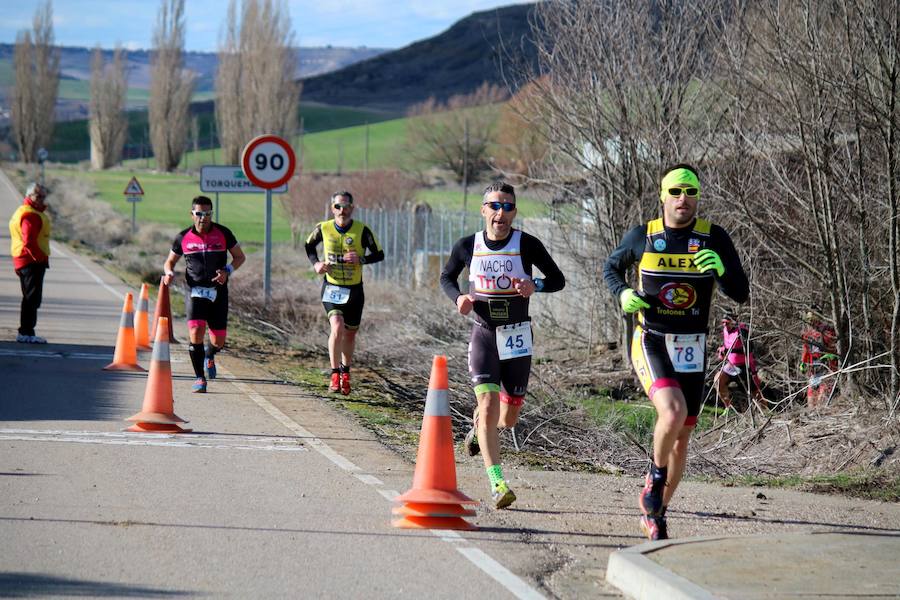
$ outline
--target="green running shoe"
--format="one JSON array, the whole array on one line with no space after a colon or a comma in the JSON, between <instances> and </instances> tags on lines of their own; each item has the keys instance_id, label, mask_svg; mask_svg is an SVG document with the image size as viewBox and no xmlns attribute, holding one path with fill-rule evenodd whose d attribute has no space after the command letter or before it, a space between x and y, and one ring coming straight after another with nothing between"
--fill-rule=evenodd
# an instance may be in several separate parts
<instances>
[{"instance_id":1,"label":"green running shoe","mask_svg":"<svg viewBox=\"0 0 900 600\"><path fill-rule=\"evenodd\" d=\"M494 487L492 494L492 499L496 509L504 509L511 505L516 499L514 492L510 489L505 481L503 481Z\"/></svg>"}]
</instances>

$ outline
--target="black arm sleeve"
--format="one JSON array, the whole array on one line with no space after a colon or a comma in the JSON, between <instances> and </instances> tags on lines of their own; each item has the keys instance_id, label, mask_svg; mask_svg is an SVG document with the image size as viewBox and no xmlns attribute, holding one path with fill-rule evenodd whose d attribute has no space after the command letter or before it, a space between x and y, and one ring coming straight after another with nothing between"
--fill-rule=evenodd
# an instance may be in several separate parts
<instances>
[{"instance_id":1,"label":"black arm sleeve","mask_svg":"<svg viewBox=\"0 0 900 600\"><path fill-rule=\"evenodd\" d=\"M373 264L381 261L385 259L385 255L383 250L378 243L372 231L366 225L363 230L362 241L362 245L368 252L363 258L362 264Z\"/></svg>"},{"instance_id":2,"label":"black arm sleeve","mask_svg":"<svg viewBox=\"0 0 900 600\"><path fill-rule=\"evenodd\" d=\"M440 285L446 295L455 303L458 296L462 293L458 284L458 278L464 269L470 264L474 249L474 234L458 240L454 245L440 276Z\"/></svg>"},{"instance_id":3,"label":"black arm sleeve","mask_svg":"<svg viewBox=\"0 0 900 600\"><path fill-rule=\"evenodd\" d=\"M616 299L628 286L625 277L626 270L641 259L645 245L646 235L646 224L634 228L627 233L618 247L611 253L604 266L604 279L610 291Z\"/></svg>"},{"instance_id":4,"label":"black arm sleeve","mask_svg":"<svg viewBox=\"0 0 900 600\"><path fill-rule=\"evenodd\" d=\"M529 262L538 268L544 276L544 285L541 291L543 293L549 293L561 290L565 287L565 277L540 240L533 236L523 233L522 238L522 256L528 258Z\"/></svg>"},{"instance_id":5,"label":"black arm sleeve","mask_svg":"<svg viewBox=\"0 0 900 600\"><path fill-rule=\"evenodd\" d=\"M305 243L305 252L311 264L315 265L319 260L317 252L317 245L322 242L323 238L320 224L318 225L308 237Z\"/></svg>"},{"instance_id":6,"label":"black arm sleeve","mask_svg":"<svg viewBox=\"0 0 900 600\"><path fill-rule=\"evenodd\" d=\"M730 237L721 226L713 225L711 229L710 241L712 248L718 252L725 269L723 277L717 277L717 281L726 295L737 303L744 303L749 298L749 283L741 264L740 259Z\"/></svg>"}]
</instances>

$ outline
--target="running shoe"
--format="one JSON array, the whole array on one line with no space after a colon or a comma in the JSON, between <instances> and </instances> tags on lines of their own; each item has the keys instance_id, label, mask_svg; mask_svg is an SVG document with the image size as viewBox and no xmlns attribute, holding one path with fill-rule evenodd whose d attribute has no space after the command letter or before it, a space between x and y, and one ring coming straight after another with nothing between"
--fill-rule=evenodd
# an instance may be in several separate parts
<instances>
[{"instance_id":1,"label":"running shoe","mask_svg":"<svg viewBox=\"0 0 900 600\"><path fill-rule=\"evenodd\" d=\"M503 509L511 505L516 499L514 492L510 489L504 480L495 486L492 493L492 500L496 509Z\"/></svg>"},{"instance_id":2,"label":"running shoe","mask_svg":"<svg viewBox=\"0 0 900 600\"><path fill-rule=\"evenodd\" d=\"M473 415L473 425L467 433L463 441L463 448L468 456L475 456L479 454L480 448L477 436L477 428L478 410L476 409Z\"/></svg>"},{"instance_id":3,"label":"running shoe","mask_svg":"<svg viewBox=\"0 0 900 600\"><path fill-rule=\"evenodd\" d=\"M668 539L666 518L662 516L658 517L642 516L640 520L641 529L645 536L651 541L665 540Z\"/></svg>"},{"instance_id":4,"label":"running shoe","mask_svg":"<svg viewBox=\"0 0 900 600\"><path fill-rule=\"evenodd\" d=\"M329 388L330 392L339 392L341 388L340 373L336 372L331 372L331 378Z\"/></svg>"},{"instance_id":5,"label":"running shoe","mask_svg":"<svg viewBox=\"0 0 900 600\"><path fill-rule=\"evenodd\" d=\"M216 367L215 360L212 356L206 359L205 364L208 379L216 379L217 370Z\"/></svg>"},{"instance_id":6,"label":"running shoe","mask_svg":"<svg viewBox=\"0 0 900 600\"><path fill-rule=\"evenodd\" d=\"M343 395L349 395L351 391L350 382L350 374L345 372L346 373L341 373L340 382L340 390Z\"/></svg>"},{"instance_id":7,"label":"running shoe","mask_svg":"<svg viewBox=\"0 0 900 600\"><path fill-rule=\"evenodd\" d=\"M655 491L653 487L652 475L648 472L645 481L645 485L640 494L639 499L639 506L644 515L649 516L657 516L661 513L662 509L663 500L661 491Z\"/></svg>"},{"instance_id":8,"label":"running shoe","mask_svg":"<svg viewBox=\"0 0 900 600\"><path fill-rule=\"evenodd\" d=\"M20 343L41 344L45 344L48 342L45 338L35 335L29 335L17 334L16 342Z\"/></svg>"},{"instance_id":9,"label":"running shoe","mask_svg":"<svg viewBox=\"0 0 900 600\"><path fill-rule=\"evenodd\" d=\"M202 377L197 378L192 386L192 393L207 393L207 380Z\"/></svg>"}]
</instances>

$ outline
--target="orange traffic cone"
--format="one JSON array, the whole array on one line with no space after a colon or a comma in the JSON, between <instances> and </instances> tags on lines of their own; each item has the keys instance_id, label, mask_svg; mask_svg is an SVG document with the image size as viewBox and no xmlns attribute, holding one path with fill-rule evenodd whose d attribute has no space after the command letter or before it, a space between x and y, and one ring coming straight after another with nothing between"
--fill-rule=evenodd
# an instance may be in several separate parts
<instances>
[{"instance_id":1,"label":"orange traffic cone","mask_svg":"<svg viewBox=\"0 0 900 600\"><path fill-rule=\"evenodd\" d=\"M172 376L168 338L168 321L167 317L161 317L155 338L149 373L141 412L134 415L125 420L136 422L126 431L162 433L179 433L193 431L190 429L182 429L177 423L188 423L174 414L172 383Z\"/></svg>"},{"instance_id":2,"label":"orange traffic cone","mask_svg":"<svg viewBox=\"0 0 900 600\"><path fill-rule=\"evenodd\" d=\"M137 352L135 340L134 325L133 296L130 292L126 294L112 363L102 369L107 370L146 371L137 364Z\"/></svg>"},{"instance_id":3,"label":"orange traffic cone","mask_svg":"<svg viewBox=\"0 0 900 600\"><path fill-rule=\"evenodd\" d=\"M147 350L151 349L149 335L149 316L148 312L149 306L149 292L147 283L142 283L139 301L137 310L135 314L135 335L137 348Z\"/></svg>"},{"instance_id":4,"label":"orange traffic cone","mask_svg":"<svg viewBox=\"0 0 900 600\"><path fill-rule=\"evenodd\" d=\"M392 526L404 528L445 529L475 529L475 526L460 517L465 516L474 516L475 512L460 505L478 503L457 490L451 418L449 409L447 363L446 356L434 356L420 437L413 487L396 500L403 505L393 508L393 514L403 518L392 520Z\"/></svg>"},{"instance_id":5,"label":"orange traffic cone","mask_svg":"<svg viewBox=\"0 0 900 600\"><path fill-rule=\"evenodd\" d=\"M164 317L168 319L168 335L170 343L178 343L174 336L171 312L169 286L163 282L161 278L156 306L153 319L151 332L155 337L157 330L157 325L160 318Z\"/></svg>"}]
</instances>

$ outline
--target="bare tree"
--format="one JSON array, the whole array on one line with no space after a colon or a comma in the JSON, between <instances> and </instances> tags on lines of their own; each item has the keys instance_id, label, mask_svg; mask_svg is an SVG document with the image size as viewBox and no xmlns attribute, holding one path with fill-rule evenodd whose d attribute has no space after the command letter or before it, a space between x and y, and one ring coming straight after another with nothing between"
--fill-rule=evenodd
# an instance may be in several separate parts
<instances>
[{"instance_id":1,"label":"bare tree","mask_svg":"<svg viewBox=\"0 0 900 600\"><path fill-rule=\"evenodd\" d=\"M172 171L178 166L184 153L189 127L189 106L194 86L194 76L183 69L184 25L184 0L161 0L155 32L149 106L150 137L158 168L165 171Z\"/></svg>"},{"instance_id":2,"label":"bare tree","mask_svg":"<svg viewBox=\"0 0 900 600\"><path fill-rule=\"evenodd\" d=\"M538 3L533 30L538 48L540 68L525 75L530 82L529 102L518 113L533 131L545 136L548 148L540 170L532 177L552 187L554 215L559 222L567 255L572 256L570 286L592 298L591 323L598 321L607 340L618 337L626 349L630 322L624 319L611 297L595 302L594 288L603 262L629 228L658 214L658 174L666 165L687 160L700 163L712 149L716 122L724 109L715 100L719 93L712 80L716 71L714 48L726 19L719 1L682 2L678 0L636 1L615 2L574 1ZM584 313L584 307L573 307L572 314Z\"/></svg>"},{"instance_id":3,"label":"bare tree","mask_svg":"<svg viewBox=\"0 0 900 600\"><path fill-rule=\"evenodd\" d=\"M17 35L14 53L15 84L12 92L11 107L12 127L21 158L24 162L36 162L38 148L50 146L54 122L54 110L58 93L59 79L59 51L53 47L52 2L48 0L35 10L32 31L22 31Z\"/></svg>"},{"instance_id":4,"label":"bare tree","mask_svg":"<svg viewBox=\"0 0 900 600\"><path fill-rule=\"evenodd\" d=\"M91 139L91 164L93 169L106 169L118 163L120 159L127 132L127 118L125 114L127 87L124 56L121 48L115 48L112 64L104 65L102 52L99 46L94 51L92 61L89 134Z\"/></svg>"},{"instance_id":5,"label":"bare tree","mask_svg":"<svg viewBox=\"0 0 900 600\"><path fill-rule=\"evenodd\" d=\"M484 82L474 93L451 96L446 103L439 102L433 97L410 108L408 115L410 119L407 126L407 147L409 155L415 161L428 166L437 166L452 172L459 183L467 177L471 181L490 167L490 151L496 140L496 132L500 111L500 103L507 98L504 88Z\"/></svg>"},{"instance_id":6,"label":"bare tree","mask_svg":"<svg viewBox=\"0 0 900 600\"><path fill-rule=\"evenodd\" d=\"M243 0L238 24L236 0L230 0L219 55L219 66L216 78L216 117L225 163L238 163L240 150L255 136L267 133L288 137L295 133L301 85L295 80L296 60L293 45L294 41L290 20L286 6L280 0Z\"/></svg>"}]
</instances>

